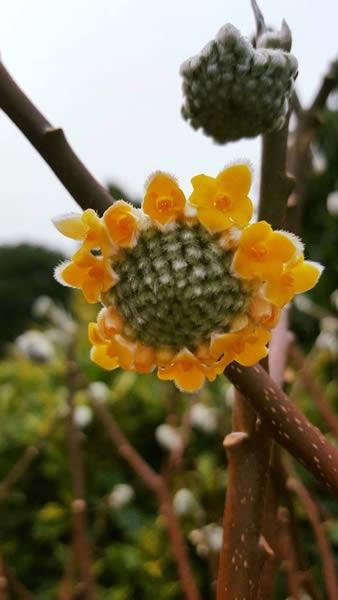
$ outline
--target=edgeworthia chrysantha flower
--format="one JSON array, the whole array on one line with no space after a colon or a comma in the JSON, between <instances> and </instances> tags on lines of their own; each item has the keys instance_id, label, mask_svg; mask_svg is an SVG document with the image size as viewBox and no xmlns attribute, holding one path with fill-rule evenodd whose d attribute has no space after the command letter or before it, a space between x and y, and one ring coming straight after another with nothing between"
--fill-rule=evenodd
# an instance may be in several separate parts
<instances>
[{"instance_id":1,"label":"edgeworthia chrysantha flower","mask_svg":"<svg viewBox=\"0 0 338 600\"><path fill-rule=\"evenodd\" d=\"M302 244L296 236L283 231L274 231L266 221L250 224L253 209L249 194L251 183L251 172L247 164L233 164L214 177L200 174L192 178L192 192L188 201L174 177L159 171L147 180L142 208L135 208L122 200L114 203L100 218L90 209L78 215L65 215L54 220L55 225L64 235L80 242L80 247L69 261L56 268L56 277L61 283L81 289L88 303L103 303L95 323L88 324L92 360L105 369L121 368L146 374L156 369L159 379L174 381L181 390L193 392L199 389L206 379L213 381L233 359L243 365L252 365L266 356L272 328L277 324L281 307L295 295L313 287L321 274L321 265L304 260Z\"/></svg>"}]
</instances>

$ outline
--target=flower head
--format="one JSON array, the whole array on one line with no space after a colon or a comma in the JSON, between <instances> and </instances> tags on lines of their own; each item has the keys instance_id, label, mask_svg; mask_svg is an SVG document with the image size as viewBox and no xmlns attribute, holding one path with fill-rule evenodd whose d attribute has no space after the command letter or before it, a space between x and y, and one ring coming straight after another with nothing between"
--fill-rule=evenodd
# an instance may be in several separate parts
<instances>
[{"instance_id":1,"label":"flower head","mask_svg":"<svg viewBox=\"0 0 338 600\"><path fill-rule=\"evenodd\" d=\"M305 261L303 256L296 261L290 264L285 265L282 272L270 277L266 285L265 292L266 298L275 305L281 307L288 303L292 299L295 294L301 293L307 291L315 286L320 276L323 269L321 265L315 262L309 261Z\"/></svg>"},{"instance_id":2,"label":"flower head","mask_svg":"<svg viewBox=\"0 0 338 600\"><path fill-rule=\"evenodd\" d=\"M165 225L183 216L184 207L186 202L184 194L173 177L165 173L160 172L156 172L147 182L145 195L142 206L144 213L148 215L153 220L161 225Z\"/></svg>"},{"instance_id":3,"label":"flower head","mask_svg":"<svg viewBox=\"0 0 338 600\"><path fill-rule=\"evenodd\" d=\"M248 197L251 180L250 169L244 164L236 164L222 171L216 178L201 174L193 178L193 191L188 202L174 177L158 171L148 182L142 208L137 209L122 201L115 202L100 219L94 211L86 211L81 215L62 217L56 221L57 228L66 235L83 243L70 261L59 266L55 273L60 282L82 290L88 302L101 301L104 305L97 316L97 323L89 323L92 360L101 367L110 370L120 368L141 373L149 373L156 369L159 379L173 381L182 391L197 392L206 380L212 381L234 360L245 366L252 365L266 356L272 329L278 321L281 306L290 300L294 294L308 289L316 283L320 273L319 265L304 261L302 245L296 237L281 231L274 232L267 222L248 224L252 214L252 204Z\"/></svg>"},{"instance_id":4,"label":"flower head","mask_svg":"<svg viewBox=\"0 0 338 600\"><path fill-rule=\"evenodd\" d=\"M103 219L109 237L111 241L121 247L131 247L135 244L138 230L137 220L132 208L129 204L123 201L116 201L110 208L105 211Z\"/></svg>"},{"instance_id":5,"label":"flower head","mask_svg":"<svg viewBox=\"0 0 338 600\"><path fill-rule=\"evenodd\" d=\"M232 266L234 273L243 278L249 280L257 278L264 280L270 277L282 272L283 266L295 256L297 252L297 247L294 240L294 236L290 236L285 232L277 231L273 231L270 225L265 221L261 221L248 226L244 231L240 239L238 248L235 254Z\"/></svg>"},{"instance_id":6,"label":"flower head","mask_svg":"<svg viewBox=\"0 0 338 600\"><path fill-rule=\"evenodd\" d=\"M225 169L215 178L203 174L193 177L191 181L194 189L189 199L190 203L197 208L197 213L199 221L212 233L220 232L228 229L234 225L241 228L247 225L252 216L253 210L251 201L248 197L251 184L251 172L249 168L246 164L236 164Z\"/></svg>"},{"instance_id":7,"label":"flower head","mask_svg":"<svg viewBox=\"0 0 338 600\"><path fill-rule=\"evenodd\" d=\"M101 257L97 257L89 253L83 256L80 262L69 261L60 265L56 268L55 275L57 280L65 285L76 288L81 289L88 303L95 303L99 301L102 293L110 289L116 283L117 278L108 261Z\"/></svg>"}]
</instances>

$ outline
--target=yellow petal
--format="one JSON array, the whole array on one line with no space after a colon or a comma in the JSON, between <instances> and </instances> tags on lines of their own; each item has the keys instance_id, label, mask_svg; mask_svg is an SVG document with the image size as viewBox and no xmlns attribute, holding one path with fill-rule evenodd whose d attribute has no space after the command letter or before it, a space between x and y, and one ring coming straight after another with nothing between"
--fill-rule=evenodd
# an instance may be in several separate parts
<instances>
[{"instance_id":1,"label":"yellow petal","mask_svg":"<svg viewBox=\"0 0 338 600\"><path fill-rule=\"evenodd\" d=\"M174 380L178 388L183 391L194 392L201 388L204 382L206 369L194 355L186 348L182 350L175 356L173 364L166 367L159 367L158 374L159 379L166 380Z\"/></svg>"},{"instance_id":2,"label":"yellow petal","mask_svg":"<svg viewBox=\"0 0 338 600\"><path fill-rule=\"evenodd\" d=\"M230 214L232 220L235 225L241 228L247 226L247 225L251 218L253 213L253 206L251 200L247 196L243 196L242 198L236 201L233 205L231 209Z\"/></svg>"},{"instance_id":3,"label":"yellow petal","mask_svg":"<svg viewBox=\"0 0 338 600\"><path fill-rule=\"evenodd\" d=\"M58 230L61 233L67 237L76 240L80 240L84 239L89 228L87 224L82 220L83 214L71 213L66 214L55 217L52 221L54 225Z\"/></svg>"},{"instance_id":4,"label":"yellow petal","mask_svg":"<svg viewBox=\"0 0 338 600\"><path fill-rule=\"evenodd\" d=\"M147 373L153 371L155 364L155 350L152 348L141 344L137 344L134 356L134 366L136 371L143 373Z\"/></svg>"},{"instance_id":5,"label":"yellow petal","mask_svg":"<svg viewBox=\"0 0 338 600\"><path fill-rule=\"evenodd\" d=\"M210 233L214 233L223 231L229 228L233 225L233 221L232 221L229 213L224 213L219 210L212 208L201 208L197 210L197 215L200 222Z\"/></svg>"},{"instance_id":6,"label":"yellow petal","mask_svg":"<svg viewBox=\"0 0 338 600\"><path fill-rule=\"evenodd\" d=\"M247 164L235 164L223 170L216 178L217 182L230 197L237 200L248 195L251 185L251 170Z\"/></svg>"},{"instance_id":7,"label":"yellow petal","mask_svg":"<svg viewBox=\"0 0 338 600\"><path fill-rule=\"evenodd\" d=\"M237 333L225 333L223 334L214 334L211 339L210 348L210 352L214 359L218 360L223 355L226 361L229 357L229 362L231 362L235 354L235 348L237 344L239 338Z\"/></svg>"},{"instance_id":8,"label":"yellow petal","mask_svg":"<svg viewBox=\"0 0 338 600\"><path fill-rule=\"evenodd\" d=\"M100 332L97 324L91 321L88 325L88 334L89 340L93 346L106 344L105 340L102 336Z\"/></svg>"},{"instance_id":9,"label":"yellow petal","mask_svg":"<svg viewBox=\"0 0 338 600\"><path fill-rule=\"evenodd\" d=\"M282 307L289 303L293 297L295 293L294 289L294 285L287 286L283 283L282 276L276 278L272 278L267 281L265 289L265 296L267 300L268 300L277 307Z\"/></svg>"},{"instance_id":10,"label":"yellow petal","mask_svg":"<svg viewBox=\"0 0 338 600\"><path fill-rule=\"evenodd\" d=\"M235 252L231 267L234 274L248 280L255 278L255 272L253 268L253 262L248 257L247 253L243 252L240 248Z\"/></svg>"},{"instance_id":11,"label":"yellow petal","mask_svg":"<svg viewBox=\"0 0 338 600\"><path fill-rule=\"evenodd\" d=\"M115 243L121 247L131 247L134 245L136 236L138 230L137 221L132 211L132 207L127 203L123 201L116 201L110 208L106 210L103 216L103 220L107 229L110 239Z\"/></svg>"},{"instance_id":12,"label":"yellow petal","mask_svg":"<svg viewBox=\"0 0 338 600\"><path fill-rule=\"evenodd\" d=\"M95 346L91 349L90 356L92 361L97 364L101 367L107 370L112 370L118 367L119 365L118 357L110 355L107 351L107 345L101 345L99 346Z\"/></svg>"},{"instance_id":13,"label":"yellow petal","mask_svg":"<svg viewBox=\"0 0 338 600\"><path fill-rule=\"evenodd\" d=\"M318 263L310 261L306 261L292 269L294 280L295 293L301 293L307 291L315 286L318 281L323 269L322 265Z\"/></svg>"},{"instance_id":14,"label":"yellow petal","mask_svg":"<svg viewBox=\"0 0 338 600\"><path fill-rule=\"evenodd\" d=\"M253 224L244 229L241 236L239 243L241 248L249 248L253 246L258 242L265 240L272 233L272 229L270 225L265 221L260 221Z\"/></svg>"},{"instance_id":15,"label":"yellow petal","mask_svg":"<svg viewBox=\"0 0 338 600\"><path fill-rule=\"evenodd\" d=\"M73 262L69 262L60 272L59 275L66 284L72 287L81 288L87 276L86 270L80 267Z\"/></svg>"},{"instance_id":16,"label":"yellow petal","mask_svg":"<svg viewBox=\"0 0 338 600\"><path fill-rule=\"evenodd\" d=\"M120 335L116 335L113 339L109 344L109 352L118 356L120 366L126 370L130 370L133 368L134 360L134 356L136 348L135 344L131 343Z\"/></svg>"},{"instance_id":17,"label":"yellow petal","mask_svg":"<svg viewBox=\"0 0 338 600\"><path fill-rule=\"evenodd\" d=\"M183 192L179 187L175 179L171 176L162 172L156 172L149 180L146 186L146 191L142 206L144 212L154 221L162 225L169 223L183 216L184 209L186 200Z\"/></svg>"},{"instance_id":18,"label":"yellow petal","mask_svg":"<svg viewBox=\"0 0 338 600\"><path fill-rule=\"evenodd\" d=\"M215 194L217 189L216 180L217 179L201 174L193 177L191 180L194 190L190 196L189 201L192 205L196 207L207 208L212 208Z\"/></svg>"},{"instance_id":19,"label":"yellow petal","mask_svg":"<svg viewBox=\"0 0 338 600\"><path fill-rule=\"evenodd\" d=\"M119 313L114 307L110 306L111 307L104 307L99 313L97 319L97 323L100 334L103 338L107 340L111 339L114 335L121 332L123 328L123 320Z\"/></svg>"},{"instance_id":20,"label":"yellow petal","mask_svg":"<svg viewBox=\"0 0 338 600\"><path fill-rule=\"evenodd\" d=\"M269 256L273 260L284 262L288 262L292 257L295 253L297 249L292 239L286 233L280 232L273 232L267 239L265 243Z\"/></svg>"},{"instance_id":21,"label":"yellow petal","mask_svg":"<svg viewBox=\"0 0 338 600\"><path fill-rule=\"evenodd\" d=\"M100 300L102 289L102 285L100 281L95 279L88 279L84 281L81 288L87 302L91 304L99 302Z\"/></svg>"},{"instance_id":22,"label":"yellow petal","mask_svg":"<svg viewBox=\"0 0 338 600\"><path fill-rule=\"evenodd\" d=\"M236 361L240 364L244 366L251 366L257 363L261 360L266 357L268 353L268 349L264 346L260 345L254 345L248 344L243 351L238 355L236 355Z\"/></svg>"}]
</instances>

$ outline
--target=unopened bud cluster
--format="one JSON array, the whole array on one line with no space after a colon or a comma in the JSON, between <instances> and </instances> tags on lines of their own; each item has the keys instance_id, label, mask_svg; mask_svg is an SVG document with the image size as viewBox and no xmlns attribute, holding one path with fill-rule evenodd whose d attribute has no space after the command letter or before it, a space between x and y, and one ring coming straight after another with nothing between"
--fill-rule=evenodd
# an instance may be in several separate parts
<instances>
[{"instance_id":1,"label":"unopened bud cluster","mask_svg":"<svg viewBox=\"0 0 338 600\"><path fill-rule=\"evenodd\" d=\"M297 72L297 60L292 54L280 48L256 48L230 23L221 28L215 39L209 42L199 54L187 60L181 67L181 74L183 78L183 91L185 98L181 113L194 129L202 128L205 134L212 137L218 144L246 137L253 137L268 131L282 128L289 109L289 102Z\"/></svg>"}]
</instances>

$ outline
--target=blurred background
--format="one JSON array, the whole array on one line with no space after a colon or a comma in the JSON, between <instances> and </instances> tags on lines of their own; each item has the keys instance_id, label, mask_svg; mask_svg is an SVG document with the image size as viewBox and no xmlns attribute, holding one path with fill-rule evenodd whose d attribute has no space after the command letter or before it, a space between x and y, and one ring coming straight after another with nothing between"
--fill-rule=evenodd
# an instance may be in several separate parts
<instances>
[{"instance_id":1,"label":"blurred background","mask_svg":"<svg viewBox=\"0 0 338 600\"><path fill-rule=\"evenodd\" d=\"M5 572L11 583L11 598L62 599L84 597L72 557L71 513L72 479L66 442L70 407L68 398L70 365L75 353L78 371L72 393L73 415L80 437L86 477L89 531L99 600L178 599L182 598L161 518L157 516L155 499L117 454L93 413L92 399L105 402L129 438L154 469L164 473L173 492L175 510L180 517L198 582L206 600L213 597L210 582L216 577L226 479L225 460L221 442L231 427L232 387L222 378L192 398L176 393L170 384L160 383L154 377L121 372L105 373L89 361L86 323L95 317L96 308L85 305L79 295L53 281L53 267L72 251L73 244L55 231L50 220L57 214L78 210L73 200L32 147L4 114L0 114L1 208L0 241L0 580ZM179 116L182 99L179 64L198 51L228 21L249 36L254 32L254 21L248 0L234 2L190 0L159 3L152 0L49 1L5 0L1 3L0 42L1 58L18 83L53 124L63 127L75 151L98 179L111 187L113 197L141 200L144 181L153 170L161 169L174 173L188 194L190 177L202 171L214 176L228 162L242 157L251 160L255 173L252 197L256 202L259 184L260 143L257 139L219 146L193 129ZM330 95L313 147L313 162L307 179L302 230L308 258L319 261L327 267L319 285L308 295L298 297L290 312L299 350L309 356L307 364L334 413L338 408L336 376L338 289L337 242L338 204L338 94ZM261 0L260 5L268 23L279 24L284 17L293 31L293 51L299 62L298 95L306 107L311 101L330 62L337 56L337 3L333 0L307 0L276 2ZM284 378L294 399L307 416L335 441L334 435L299 376L299 366L291 359ZM316 542L301 504L296 502L295 509L304 551L303 560L324 600L323 573ZM303 470L299 471L319 504L323 522L336 562L338 558L337 506ZM186 437L190 439L180 465L168 468L172 455ZM280 572L274 597L279 600L287 597L287 582ZM61 595L73 579L75 595Z\"/></svg>"}]
</instances>

